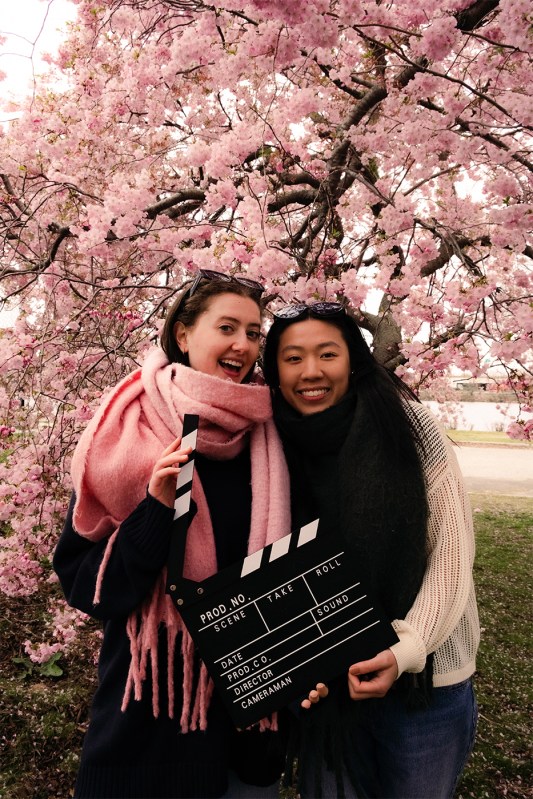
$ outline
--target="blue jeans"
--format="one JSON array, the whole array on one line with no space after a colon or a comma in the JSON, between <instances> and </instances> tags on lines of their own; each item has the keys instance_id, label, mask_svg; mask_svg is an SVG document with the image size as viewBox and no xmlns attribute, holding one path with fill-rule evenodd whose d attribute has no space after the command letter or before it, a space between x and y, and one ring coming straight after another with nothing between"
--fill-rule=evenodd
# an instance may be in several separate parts
<instances>
[{"instance_id":1,"label":"blue jeans","mask_svg":"<svg viewBox=\"0 0 533 799\"><path fill-rule=\"evenodd\" d=\"M434 689L430 708L408 712L398 691L392 690L382 699L360 700L357 724L351 734L354 757L354 766L366 795L375 799L450 799L453 795L459 778L473 746L478 713L471 679L455 685ZM331 772L325 772L323 782L323 798L338 797L335 781ZM344 777L346 797L355 797L348 779Z\"/></svg>"}]
</instances>

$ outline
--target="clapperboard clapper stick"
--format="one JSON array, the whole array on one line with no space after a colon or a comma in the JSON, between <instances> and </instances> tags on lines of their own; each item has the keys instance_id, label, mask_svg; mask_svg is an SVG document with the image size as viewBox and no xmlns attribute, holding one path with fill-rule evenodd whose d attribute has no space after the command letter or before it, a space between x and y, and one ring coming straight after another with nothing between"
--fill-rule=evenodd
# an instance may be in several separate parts
<instances>
[{"instance_id":1,"label":"clapperboard clapper stick","mask_svg":"<svg viewBox=\"0 0 533 799\"><path fill-rule=\"evenodd\" d=\"M198 415L190 414L184 414L181 449L191 446L192 450L187 461L180 469L177 481L174 508L174 519L167 568L167 579L166 592L170 594L179 610L185 600L201 595L202 591L201 585L183 577L187 531L192 518L191 513L192 486L199 419Z\"/></svg>"},{"instance_id":2,"label":"clapperboard clapper stick","mask_svg":"<svg viewBox=\"0 0 533 799\"><path fill-rule=\"evenodd\" d=\"M178 479L175 526L168 568L168 590L189 631L228 711L238 727L246 727L308 693L320 681L328 681L346 672L353 663L370 658L398 641L395 632L363 583L355 560L338 535L321 536L317 519L201 582L183 580L183 560L188 523L194 456L194 451ZM199 421L185 416L184 439Z\"/></svg>"}]
</instances>

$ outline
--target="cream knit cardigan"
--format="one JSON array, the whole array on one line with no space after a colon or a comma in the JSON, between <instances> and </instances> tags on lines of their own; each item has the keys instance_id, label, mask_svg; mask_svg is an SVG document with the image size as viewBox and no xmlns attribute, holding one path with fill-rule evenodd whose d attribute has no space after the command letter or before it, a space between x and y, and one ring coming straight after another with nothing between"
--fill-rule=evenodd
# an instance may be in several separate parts
<instances>
[{"instance_id":1,"label":"cream knit cardigan","mask_svg":"<svg viewBox=\"0 0 533 799\"><path fill-rule=\"evenodd\" d=\"M420 672L424 667L427 655L434 652L434 686L439 687L455 684L469 678L475 672L475 659L480 637L480 629L472 573L475 549L471 509L455 454L449 441L439 423L426 407L417 403L408 403L423 425L426 453L422 456L429 506L428 533L429 560L422 585L412 606L404 619L394 621L393 626L400 640L391 647L398 664L398 676L405 671Z\"/></svg>"}]
</instances>

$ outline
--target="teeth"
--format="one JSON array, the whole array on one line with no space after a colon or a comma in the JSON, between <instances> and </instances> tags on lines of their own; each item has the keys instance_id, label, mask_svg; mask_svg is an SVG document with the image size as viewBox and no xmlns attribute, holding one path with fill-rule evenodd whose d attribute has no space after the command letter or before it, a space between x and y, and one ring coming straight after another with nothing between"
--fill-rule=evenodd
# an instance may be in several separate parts
<instances>
[{"instance_id":1,"label":"teeth","mask_svg":"<svg viewBox=\"0 0 533 799\"><path fill-rule=\"evenodd\" d=\"M242 368L242 363L237 361L229 360L221 360L221 363L224 364L238 368Z\"/></svg>"},{"instance_id":2,"label":"teeth","mask_svg":"<svg viewBox=\"0 0 533 799\"><path fill-rule=\"evenodd\" d=\"M327 393L328 389L317 389L313 390L301 390L299 393L304 396L315 397L323 395Z\"/></svg>"}]
</instances>

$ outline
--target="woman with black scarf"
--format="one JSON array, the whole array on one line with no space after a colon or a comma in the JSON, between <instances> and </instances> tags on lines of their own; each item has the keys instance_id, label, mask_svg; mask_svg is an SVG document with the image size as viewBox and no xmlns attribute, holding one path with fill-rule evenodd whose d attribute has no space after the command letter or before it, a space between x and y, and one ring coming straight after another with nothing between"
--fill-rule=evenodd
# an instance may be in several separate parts
<instances>
[{"instance_id":1,"label":"woman with black scarf","mask_svg":"<svg viewBox=\"0 0 533 799\"><path fill-rule=\"evenodd\" d=\"M451 797L474 741L477 710L471 682L479 639L479 626L472 576L474 545L471 514L455 455L437 422L402 381L375 361L356 323L339 303L293 304L276 313L266 341L262 370L273 394L274 417L282 438L291 477L292 529L319 517L322 533L339 529L395 629L399 642L367 662L353 663L348 674L329 684L329 697L318 701L325 691L314 692L301 704L311 710L298 712L289 753L290 766L297 761L297 784L302 796L352 796L388 799L444 799Z\"/></svg>"}]
</instances>

